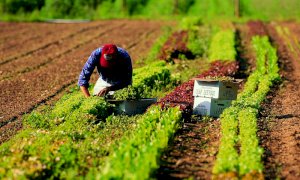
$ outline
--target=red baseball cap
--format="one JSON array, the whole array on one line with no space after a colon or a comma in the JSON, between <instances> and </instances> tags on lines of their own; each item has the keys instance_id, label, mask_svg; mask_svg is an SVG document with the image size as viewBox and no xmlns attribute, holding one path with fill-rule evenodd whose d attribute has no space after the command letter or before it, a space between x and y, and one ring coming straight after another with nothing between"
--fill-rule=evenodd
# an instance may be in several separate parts
<instances>
[{"instance_id":1,"label":"red baseball cap","mask_svg":"<svg viewBox=\"0 0 300 180\"><path fill-rule=\"evenodd\" d=\"M118 53L118 49L116 45L112 44L105 44L102 49L101 57L101 61L104 60L108 61L117 57Z\"/></svg>"}]
</instances>

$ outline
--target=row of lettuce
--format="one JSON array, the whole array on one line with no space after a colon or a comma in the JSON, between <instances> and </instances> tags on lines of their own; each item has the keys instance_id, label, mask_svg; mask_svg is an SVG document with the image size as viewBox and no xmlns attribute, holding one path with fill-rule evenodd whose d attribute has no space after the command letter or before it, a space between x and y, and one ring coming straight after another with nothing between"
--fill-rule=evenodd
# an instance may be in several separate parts
<instances>
[{"instance_id":1,"label":"row of lettuce","mask_svg":"<svg viewBox=\"0 0 300 180\"><path fill-rule=\"evenodd\" d=\"M163 111L156 107L154 107L141 117L134 117L136 126L132 130L130 138L126 134L118 143L117 149L112 147L112 144L116 144L116 139L120 139L120 133L128 130L117 128L109 125L110 120L107 119L113 111L113 107L102 98L98 97L84 98L78 90L60 99L53 108L49 107L40 112L34 111L27 116L24 120L25 128L18 134L8 142L1 145L0 177L25 178L73 178L83 175L87 176L96 174L101 172L99 168L106 153L109 153L108 159L116 156L108 152L121 153L126 152L136 148L138 144L143 145L148 137L149 144L146 148L147 152L141 151L151 155L152 149L147 149L156 143L156 150L160 149L161 144L166 144L170 135L162 137L175 130L180 120L180 112L176 108ZM171 76L169 68L164 61L160 61L138 69L134 70L132 89L139 93L142 89L146 87L146 94L150 94L154 90L159 90L166 86L166 83L170 83L178 81ZM150 132L143 135L145 136L140 136L142 132ZM141 149L136 149L135 153L139 153ZM141 157L137 154L131 154L135 157ZM145 139L138 141L138 136ZM134 141L130 144L129 139ZM122 123L120 119L118 123Z\"/></svg>"},{"instance_id":2,"label":"row of lettuce","mask_svg":"<svg viewBox=\"0 0 300 180\"><path fill-rule=\"evenodd\" d=\"M181 111L177 107L166 109L162 109L157 105L153 106L147 110L146 114L133 116L114 115L114 106L106 102L104 98L97 97L85 98L78 90L74 90L73 92L64 96L53 106L47 106L32 112L23 119L24 128L15 136L9 141L4 143L0 146L0 179L6 178L13 179L49 178L70 179L78 178L99 179L116 179L114 178L146 179L150 176L152 171L158 167L158 158L163 150L167 147L169 141L179 127L181 120ZM169 65L164 61L152 62L149 61L146 66L134 69L133 76L133 85L118 92L114 95L116 99L133 99L147 97L151 97L161 91L167 91L177 85L179 81L178 77L172 75L173 66Z\"/></svg>"},{"instance_id":3,"label":"row of lettuce","mask_svg":"<svg viewBox=\"0 0 300 180\"><path fill-rule=\"evenodd\" d=\"M216 162L213 169L213 173L217 175L225 174L229 172L234 172L238 176L242 177L246 175L254 176L263 178L262 172L263 168L262 159L263 149L259 145L259 140L257 136L257 129L258 113L262 103L273 84L280 80L278 64L277 63L278 59L275 48L270 43L267 36L262 37L256 36L252 40L253 49L256 55L256 70L249 76L242 92L238 94L237 100L233 101L232 106L224 111L221 116L221 132L222 136Z\"/></svg>"}]
</instances>

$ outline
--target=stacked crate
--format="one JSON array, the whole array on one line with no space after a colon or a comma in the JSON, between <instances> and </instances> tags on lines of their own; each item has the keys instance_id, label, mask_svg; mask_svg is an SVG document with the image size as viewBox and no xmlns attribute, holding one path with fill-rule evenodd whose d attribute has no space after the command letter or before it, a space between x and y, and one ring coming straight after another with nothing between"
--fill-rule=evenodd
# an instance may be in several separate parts
<instances>
[{"instance_id":1,"label":"stacked crate","mask_svg":"<svg viewBox=\"0 0 300 180\"><path fill-rule=\"evenodd\" d=\"M195 114L215 117L219 117L223 110L231 105L232 100L236 99L237 95L239 80L234 80L222 81L210 79L207 79L195 78L194 85L193 93L194 99L193 114Z\"/></svg>"}]
</instances>

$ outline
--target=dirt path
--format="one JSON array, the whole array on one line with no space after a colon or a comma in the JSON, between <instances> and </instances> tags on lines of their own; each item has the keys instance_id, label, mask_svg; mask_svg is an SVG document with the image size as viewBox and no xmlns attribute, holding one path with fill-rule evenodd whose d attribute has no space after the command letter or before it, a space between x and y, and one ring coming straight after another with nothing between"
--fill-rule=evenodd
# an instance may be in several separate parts
<instances>
[{"instance_id":1,"label":"dirt path","mask_svg":"<svg viewBox=\"0 0 300 180\"><path fill-rule=\"evenodd\" d=\"M274 44L278 47L278 52L281 64L281 73L283 77L283 84L277 88L277 91L272 92L268 97L267 103L264 104L262 112L262 117L260 120L261 128L259 132L261 139L262 146L265 150L264 158L265 160L265 173L266 179L273 179L277 178L284 179L300 179L300 103L300 64L299 57L294 54L289 47L288 43L288 39L285 39L277 33L275 29L277 25L268 25L268 31ZM300 37L299 33L296 37Z\"/></svg>"},{"instance_id":2,"label":"dirt path","mask_svg":"<svg viewBox=\"0 0 300 180\"><path fill-rule=\"evenodd\" d=\"M3 43L10 40L14 39L18 39L22 37L22 35L25 39L29 33L35 29L40 28L46 28L48 24L40 23L39 24L34 26L34 23L31 27L29 24L30 23L24 23L14 24L13 26L8 23L7 23L5 24L0 25L2 29L0 36L0 43ZM1 45L4 47L4 44Z\"/></svg>"},{"instance_id":3,"label":"dirt path","mask_svg":"<svg viewBox=\"0 0 300 180\"><path fill-rule=\"evenodd\" d=\"M210 121L201 121L193 123L185 123L183 128L178 132L174 139L173 144L161 158L161 164L160 168L157 173L157 179L181 179L193 177L195 179L211 179L212 167L215 160L218 149L220 134L220 122L215 119Z\"/></svg>"},{"instance_id":4,"label":"dirt path","mask_svg":"<svg viewBox=\"0 0 300 180\"><path fill-rule=\"evenodd\" d=\"M32 110L37 105L43 103L50 98L54 97L61 92L68 86L76 84L79 73L81 69L91 52L102 44L107 43L115 43L129 51L133 61L141 57L145 56L149 49L161 32L161 26L166 25L166 22L150 21L139 21L118 20L107 23L99 22L100 26L96 29L92 30L87 34L78 34L78 38L70 38L58 44L54 47L44 48L37 53L33 53L25 58L27 62L17 59L15 61L20 63L20 67L30 70L24 71L15 68L18 64L11 63L11 69L17 69L17 73L3 79L0 82L1 89L0 94L0 122L1 126L7 126L0 129L0 143L8 138L15 131L9 126L19 127L21 123L17 120L21 115ZM11 70L7 67L6 75L11 71L16 73L15 70ZM92 78L92 82L97 78L95 74Z\"/></svg>"}]
</instances>

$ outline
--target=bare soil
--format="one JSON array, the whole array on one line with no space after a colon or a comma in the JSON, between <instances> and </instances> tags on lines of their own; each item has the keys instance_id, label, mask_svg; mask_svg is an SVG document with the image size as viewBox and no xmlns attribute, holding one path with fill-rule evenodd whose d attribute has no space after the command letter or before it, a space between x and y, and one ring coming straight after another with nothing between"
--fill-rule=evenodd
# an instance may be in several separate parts
<instances>
[{"instance_id":1,"label":"bare soil","mask_svg":"<svg viewBox=\"0 0 300 180\"><path fill-rule=\"evenodd\" d=\"M145 57L151 46L159 36L164 25L170 25L170 23L162 21L120 20L115 20L111 21L98 21L89 23L77 24L50 24L45 28L42 29L36 28L32 33L44 34L39 31L55 32L58 25L62 35L57 35L57 37L45 35L37 38L31 46L25 43L17 45L22 51L15 50L13 59L8 62L0 64L0 87L1 85L0 98L1 105L0 108L0 143L6 140L14 134L16 130L21 128L21 122L20 118L24 113L28 113L37 106L55 97L64 92L67 87L75 85L82 67L93 50L106 43L114 43L126 49L129 53L133 61ZM6 25L4 32L8 31L16 23L1 23ZM92 77L92 84L97 78L96 73ZM5 60L6 56L4 52L1 51ZM34 26L34 23L28 23L29 26ZM27 36L35 36L30 33ZM11 53L9 53L8 57L11 57Z\"/></svg>"},{"instance_id":2,"label":"bare soil","mask_svg":"<svg viewBox=\"0 0 300 180\"><path fill-rule=\"evenodd\" d=\"M65 39L74 36L91 28L100 28L101 24L94 22L90 23L82 24L79 25L71 24L64 24L63 26L60 24L40 24L34 28L34 24L30 24L29 26L33 26L31 30L20 36L14 36L6 40L2 44L1 52L0 57L0 64L4 64L6 63L25 56L39 50L42 50L53 44L56 44Z\"/></svg>"},{"instance_id":3,"label":"bare soil","mask_svg":"<svg viewBox=\"0 0 300 180\"><path fill-rule=\"evenodd\" d=\"M274 179L278 178L283 179L300 179L300 102L300 70L299 72L300 65L299 56L295 56L295 54L289 47L287 39L283 39L275 30L277 24L268 25L268 31L273 42L277 48L281 67L281 72L283 83L279 86L271 93L269 95L266 102L263 106L262 112L262 116L260 120L260 128L259 135L261 138L261 144L265 151L264 157L265 173L266 179ZM300 34L296 33L295 29L295 23L282 23L282 27L289 27L291 32L295 33L296 37L300 38ZM293 47L299 51L299 47Z\"/></svg>"},{"instance_id":4,"label":"bare soil","mask_svg":"<svg viewBox=\"0 0 300 180\"><path fill-rule=\"evenodd\" d=\"M213 163L215 161L218 150L220 135L220 123L218 119L213 119L209 121L197 121L193 123L185 123L182 129L178 131L171 146L167 149L165 154L161 158L161 166L157 172L156 179L183 179L193 177L193 179L211 179L211 175L212 171Z\"/></svg>"}]
</instances>

